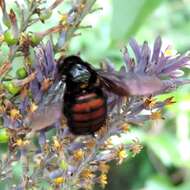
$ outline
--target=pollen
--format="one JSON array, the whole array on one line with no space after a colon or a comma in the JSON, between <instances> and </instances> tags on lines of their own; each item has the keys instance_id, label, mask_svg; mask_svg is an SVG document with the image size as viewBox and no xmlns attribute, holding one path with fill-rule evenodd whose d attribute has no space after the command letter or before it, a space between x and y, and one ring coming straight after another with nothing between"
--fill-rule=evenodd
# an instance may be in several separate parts
<instances>
[{"instance_id":1,"label":"pollen","mask_svg":"<svg viewBox=\"0 0 190 190\"><path fill-rule=\"evenodd\" d=\"M10 115L11 119L15 120L18 119L22 118L22 115L21 115L19 110L14 108L15 109L11 109L10 111Z\"/></svg>"},{"instance_id":2,"label":"pollen","mask_svg":"<svg viewBox=\"0 0 190 190\"><path fill-rule=\"evenodd\" d=\"M164 52L165 57L166 56L170 56L174 55L174 53L171 47L172 46L168 46Z\"/></svg>"},{"instance_id":3,"label":"pollen","mask_svg":"<svg viewBox=\"0 0 190 190\"><path fill-rule=\"evenodd\" d=\"M32 113L36 111L38 107L35 103L32 103L30 107L30 112L32 112Z\"/></svg>"},{"instance_id":4,"label":"pollen","mask_svg":"<svg viewBox=\"0 0 190 190\"><path fill-rule=\"evenodd\" d=\"M93 179L95 175L93 173L90 169L84 169L81 173L81 175L80 173L81 178L86 179Z\"/></svg>"},{"instance_id":5,"label":"pollen","mask_svg":"<svg viewBox=\"0 0 190 190\"><path fill-rule=\"evenodd\" d=\"M53 180L53 181L56 185L60 185L64 183L65 181L66 180L62 177L58 177Z\"/></svg>"},{"instance_id":6,"label":"pollen","mask_svg":"<svg viewBox=\"0 0 190 190\"><path fill-rule=\"evenodd\" d=\"M62 25L68 24L67 23L68 15L66 14L61 14L60 17L60 21Z\"/></svg>"},{"instance_id":7,"label":"pollen","mask_svg":"<svg viewBox=\"0 0 190 190\"><path fill-rule=\"evenodd\" d=\"M20 138L18 139L17 139L15 144L19 147L23 147L29 144L29 141L27 140L23 140Z\"/></svg>"},{"instance_id":8,"label":"pollen","mask_svg":"<svg viewBox=\"0 0 190 190\"><path fill-rule=\"evenodd\" d=\"M138 139L134 139L133 142L132 147L131 145L131 149L130 149L133 154L133 158L136 154L140 153L141 149L142 151L143 146L140 144Z\"/></svg>"},{"instance_id":9,"label":"pollen","mask_svg":"<svg viewBox=\"0 0 190 190\"><path fill-rule=\"evenodd\" d=\"M77 161L79 161L83 159L84 157L84 151L81 149L77 150L76 150L73 155L74 159Z\"/></svg>"},{"instance_id":10,"label":"pollen","mask_svg":"<svg viewBox=\"0 0 190 190\"><path fill-rule=\"evenodd\" d=\"M125 151L124 147L122 147L118 150L117 154L118 164L120 165L124 160L125 159L126 159L128 155L127 154L126 149Z\"/></svg>"},{"instance_id":11,"label":"pollen","mask_svg":"<svg viewBox=\"0 0 190 190\"><path fill-rule=\"evenodd\" d=\"M99 183L100 183L102 188L106 188L105 187L108 183L107 179L107 175L105 174L101 174L98 179L99 179Z\"/></svg>"}]
</instances>

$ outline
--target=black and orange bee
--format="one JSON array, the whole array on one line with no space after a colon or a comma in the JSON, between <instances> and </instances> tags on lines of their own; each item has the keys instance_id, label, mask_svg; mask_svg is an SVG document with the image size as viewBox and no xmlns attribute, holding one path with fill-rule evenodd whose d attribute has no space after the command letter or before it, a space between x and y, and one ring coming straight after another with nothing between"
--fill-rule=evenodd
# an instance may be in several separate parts
<instances>
[{"instance_id":1,"label":"black and orange bee","mask_svg":"<svg viewBox=\"0 0 190 190\"><path fill-rule=\"evenodd\" d=\"M40 130L52 124L61 117L62 112L66 118L68 127L69 127L71 132L78 135L94 134L94 132L98 131L104 124L106 120L107 116L108 108L108 98L105 91L108 91L120 96L139 95L151 94L152 93L160 88L160 82L157 78L151 77L145 77L141 78L136 76L135 74L130 76L124 80L121 80L117 73L94 69L90 64L84 61L78 56L71 56L64 58L60 58L58 61L58 69L59 79L56 85L53 86L50 90L49 98L50 104L46 103L42 106L41 110L39 110L30 117L31 123L32 128L36 130Z\"/></svg>"}]
</instances>

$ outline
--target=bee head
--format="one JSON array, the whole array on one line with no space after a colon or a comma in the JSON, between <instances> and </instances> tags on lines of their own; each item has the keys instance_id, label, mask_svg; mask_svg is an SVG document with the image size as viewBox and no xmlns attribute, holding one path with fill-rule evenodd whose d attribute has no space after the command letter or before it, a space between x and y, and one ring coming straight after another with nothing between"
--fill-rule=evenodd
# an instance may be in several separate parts
<instances>
[{"instance_id":1,"label":"bee head","mask_svg":"<svg viewBox=\"0 0 190 190\"><path fill-rule=\"evenodd\" d=\"M80 57L76 56L70 56L63 59L60 59L59 64L58 70L61 75L65 75L67 80L68 80L74 83L81 84L87 84L89 81L91 77L91 71L87 63L84 62Z\"/></svg>"}]
</instances>

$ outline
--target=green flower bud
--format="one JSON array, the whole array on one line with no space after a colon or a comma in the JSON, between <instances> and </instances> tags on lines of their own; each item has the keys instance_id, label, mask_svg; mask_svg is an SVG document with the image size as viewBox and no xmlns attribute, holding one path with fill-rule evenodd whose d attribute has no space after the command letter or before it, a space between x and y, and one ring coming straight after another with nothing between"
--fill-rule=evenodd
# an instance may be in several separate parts
<instances>
[{"instance_id":1,"label":"green flower bud","mask_svg":"<svg viewBox=\"0 0 190 190\"><path fill-rule=\"evenodd\" d=\"M17 44L18 40L19 39L16 39L13 35L13 33L9 30L7 30L4 34L4 41L9 45L13 45Z\"/></svg>"},{"instance_id":2,"label":"green flower bud","mask_svg":"<svg viewBox=\"0 0 190 190\"><path fill-rule=\"evenodd\" d=\"M7 143L9 140L9 135L7 131L8 130L4 128L0 128L0 143Z\"/></svg>"},{"instance_id":3,"label":"green flower bud","mask_svg":"<svg viewBox=\"0 0 190 190\"><path fill-rule=\"evenodd\" d=\"M68 165L63 159L60 164L60 168L64 170L67 170L68 169Z\"/></svg>"},{"instance_id":4,"label":"green flower bud","mask_svg":"<svg viewBox=\"0 0 190 190\"><path fill-rule=\"evenodd\" d=\"M10 94L15 95L16 95L20 92L21 88L15 85L14 85L12 81L5 81L7 82L3 82L4 87Z\"/></svg>"},{"instance_id":5,"label":"green flower bud","mask_svg":"<svg viewBox=\"0 0 190 190\"><path fill-rule=\"evenodd\" d=\"M36 46L37 45L41 42L42 38L41 36L37 35L34 33L32 33L31 36L32 45Z\"/></svg>"},{"instance_id":6,"label":"green flower bud","mask_svg":"<svg viewBox=\"0 0 190 190\"><path fill-rule=\"evenodd\" d=\"M26 78L27 74L27 72L25 68L23 67L19 68L16 72L16 74L18 79L22 79Z\"/></svg>"},{"instance_id":7,"label":"green flower bud","mask_svg":"<svg viewBox=\"0 0 190 190\"><path fill-rule=\"evenodd\" d=\"M51 17L52 13L52 11L50 10L46 10L42 12L41 12L39 17L42 22L43 22Z\"/></svg>"}]
</instances>

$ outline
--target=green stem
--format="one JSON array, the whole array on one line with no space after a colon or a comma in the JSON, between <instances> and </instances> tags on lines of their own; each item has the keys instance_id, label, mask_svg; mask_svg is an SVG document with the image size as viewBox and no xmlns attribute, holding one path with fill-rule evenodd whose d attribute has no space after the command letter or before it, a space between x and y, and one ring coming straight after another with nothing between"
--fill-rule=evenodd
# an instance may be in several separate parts
<instances>
[{"instance_id":1,"label":"green stem","mask_svg":"<svg viewBox=\"0 0 190 190\"><path fill-rule=\"evenodd\" d=\"M71 27L70 26L67 32L64 46L67 46L69 41L74 35L74 34L81 22L88 13L90 13L92 6L95 4L96 0L86 0L86 3L84 4L84 8L82 12L80 13L82 14L77 14L76 18L74 22ZM83 4L81 3L85 0L80 0L80 4Z\"/></svg>"},{"instance_id":2,"label":"green stem","mask_svg":"<svg viewBox=\"0 0 190 190\"><path fill-rule=\"evenodd\" d=\"M29 8L29 12L28 10L29 13L26 19L24 19L26 20L22 19L23 23L22 21L20 29L20 34L26 30L29 22L34 13L35 9L37 8L37 4L33 3L35 2L33 0ZM17 52L19 48L19 45L16 45L12 51L9 58L9 61L12 62L15 57Z\"/></svg>"}]
</instances>

